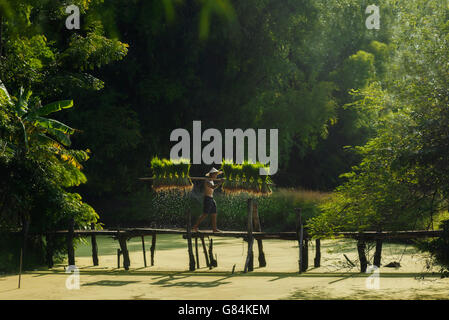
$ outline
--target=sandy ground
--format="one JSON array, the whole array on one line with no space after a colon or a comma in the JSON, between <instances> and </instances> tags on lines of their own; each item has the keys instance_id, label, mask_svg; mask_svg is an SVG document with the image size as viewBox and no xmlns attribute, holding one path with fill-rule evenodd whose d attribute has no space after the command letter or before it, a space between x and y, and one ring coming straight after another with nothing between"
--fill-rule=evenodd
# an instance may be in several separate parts
<instances>
[{"instance_id":1,"label":"sandy ground","mask_svg":"<svg viewBox=\"0 0 449 320\"><path fill-rule=\"evenodd\" d=\"M438 267L429 265L428 258L409 245L385 244L383 252L383 262L400 261L401 267L397 269L382 266L376 274L360 274L357 267L350 267L343 254L357 265L357 257L355 242L350 240L331 240L322 242L322 262L319 268L310 268L306 273L298 274L298 246L294 241L266 240L263 244L268 266L257 269L257 245L255 245L255 272L244 274L243 271L247 248L246 243L242 239L214 238L214 251L217 255L218 267L211 270L205 267L205 260L200 246L200 268L193 272L188 272L188 258L186 241L177 236L165 235L158 238L155 260L155 266L144 268L140 239L129 241L131 268L128 272L117 268L117 259L115 254L118 244L107 237L99 239L100 266L93 268L89 244L82 245L76 251L76 262L79 269L80 289L68 290L65 284L70 275L66 273L62 264L50 270L35 270L22 275L21 289L17 289L18 275L0 275L0 299L215 299L420 299L449 299L449 279L441 279L438 273ZM151 242L150 236L146 241L148 263L150 259L149 249ZM310 265L313 266L314 249L313 244L310 248ZM231 272L235 264L235 273Z\"/></svg>"}]
</instances>

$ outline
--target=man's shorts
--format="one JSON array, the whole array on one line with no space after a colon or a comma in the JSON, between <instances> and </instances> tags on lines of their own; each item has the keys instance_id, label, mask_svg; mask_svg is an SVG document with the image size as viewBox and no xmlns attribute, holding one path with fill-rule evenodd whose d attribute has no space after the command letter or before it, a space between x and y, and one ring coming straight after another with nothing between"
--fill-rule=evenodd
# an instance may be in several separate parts
<instances>
[{"instance_id":1,"label":"man's shorts","mask_svg":"<svg viewBox=\"0 0 449 320\"><path fill-rule=\"evenodd\" d=\"M203 213L212 214L216 214L217 212L216 204L215 200L211 197L207 196L204 196L203 207Z\"/></svg>"}]
</instances>

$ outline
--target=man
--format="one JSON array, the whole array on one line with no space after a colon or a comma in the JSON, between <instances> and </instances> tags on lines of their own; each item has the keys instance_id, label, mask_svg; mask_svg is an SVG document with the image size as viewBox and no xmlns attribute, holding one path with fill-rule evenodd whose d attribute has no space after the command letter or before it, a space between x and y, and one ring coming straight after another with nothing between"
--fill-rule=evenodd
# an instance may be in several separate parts
<instances>
[{"instance_id":1,"label":"man","mask_svg":"<svg viewBox=\"0 0 449 320\"><path fill-rule=\"evenodd\" d=\"M201 222L205 219L207 215L211 215L211 221L214 234L222 231L217 229L217 212L216 203L213 197L214 190L220 186L223 182L223 178L217 182L217 178L222 172L213 167L205 176L209 178L205 180L204 189L203 214L199 218L197 222L193 227L193 232L198 232L198 228Z\"/></svg>"}]
</instances>

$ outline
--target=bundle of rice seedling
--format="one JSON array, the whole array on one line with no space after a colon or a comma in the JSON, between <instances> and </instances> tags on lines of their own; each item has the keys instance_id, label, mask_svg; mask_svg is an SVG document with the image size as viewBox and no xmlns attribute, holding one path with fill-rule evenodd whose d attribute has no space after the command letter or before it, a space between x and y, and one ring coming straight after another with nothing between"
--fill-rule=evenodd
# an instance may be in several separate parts
<instances>
[{"instance_id":1,"label":"bundle of rice seedling","mask_svg":"<svg viewBox=\"0 0 449 320\"><path fill-rule=\"evenodd\" d=\"M221 171L223 171L225 181L223 185L223 192L230 194L237 194L241 192L241 165L235 164L229 160L223 160L221 168Z\"/></svg>"},{"instance_id":2,"label":"bundle of rice seedling","mask_svg":"<svg viewBox=\"0 0 449 320\"><path fill-rule=\"evenodd\" d=\"M154 157L151 162L151 168L153 172L153 189L157 192L165 191L170 190L184 191L191 190L192 184L189 177L190 163L188 159L182 159L173 161L166 159L161 159Z\"/></svg>"},{"instance_id":3,"label":"bundle of rice seedling","mask_svg":"<svg viewBox=\"0 0 449 320\"><path fill-rule=\"evenodd\" d=\"M249 177L248 186L249 193L250 193L257 196L261 194L261 184L262 182L259 169L260 168L264 166L262 163L256 162L258 163L252 164L251 165L251 169L248 169L248 173Z\"/></svg>"},{"instance_id":4,"label":"bundle of rice seedling","mask_svg":"<svg viewBox=\"0 0 449 320\"><path fill-rule=\"evenodd\" d=\"M261 195L270 195L272 192L270 185L272 184L272 180L270 177L270 175L266 174L268 175L260 175L260 179L261 183L260 188ZM266 168L267 174L269 171L269 167L263 164L262 163L260 168Z\"/></svg>"},{"instance_id":5,"label":"bundle of rice seedling","mask_svg":"<svg viewBox=\"0 0 449 320\"><path fill-rule=\"evenodd\" d=\"M248 193L250 193L253 191L252 188L252 182L251 180L253 176L253 164L249 162L244 162L242 165L242 172L243 176L242 183L242 190L243 190Z\"/></svg>"},{"instance_id":6,"label":"bundle of rice seedling","mask_svg":"<svg viewBox=\"0 0 449 320\"><path fill-rule=\"evenodd\" d=\"M164 188L163 187L164 183L163 184L164 174L164 168L163 170L164 165L163 161L157 157L154 157L151 161L151 169L153 173L153 188L155 191L159 191Z\"/></svg>"},{"instance_id":7,"label":"bundle of rice seedling","mask_svg":"<svg viewBox=\"0 0 449 320\"><path fill-rule=\"evenodd\" d=\"M172 184L176 186L175 188L179 190L190 191L193 187L193 185L190 179L189 175L190 167L191 165L189 160L187 159L178 159L180 160L175 160L172 162L174 167L174 172L175 176L174 177L175 183Z\"/></svg>"},{"instance_id":8,"label":"bundle of rice seedling","mask_svg":"<svg viewBox=\"0 0 449 320\"><path fill-rule=\"evenodd\" d=\"M266 166L260 162L252 163L247 161L241 165L235 164L228 160L223 160L221 169L224 173L225 181L223 185L223 190L229 194L237 194L243 192L256 196L266 195L271 193L271 187L270 189L271 180L269 176L260 174L259 168L265 168Z\"/></svg>"}]
</instances>

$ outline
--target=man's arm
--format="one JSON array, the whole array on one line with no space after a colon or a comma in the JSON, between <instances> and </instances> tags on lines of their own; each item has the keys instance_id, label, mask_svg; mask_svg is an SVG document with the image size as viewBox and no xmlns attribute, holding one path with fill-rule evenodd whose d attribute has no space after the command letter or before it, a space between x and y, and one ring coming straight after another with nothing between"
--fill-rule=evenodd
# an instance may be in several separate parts
<instances>
[{"instance_id":1,"label":"man's arm","mask_svg":"<svg viewBox=\"0 0 449 320\"><path fill-rule=\"evenodd\" d=\"M225 181L222 180L218 181L215 185L215 183L212 182L214 181L206 181L207 186L212 189L216 189L221 186L221 184Z\"/></svg>"}]
</instances>

